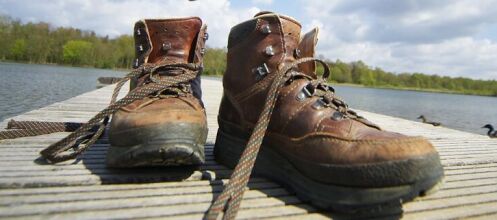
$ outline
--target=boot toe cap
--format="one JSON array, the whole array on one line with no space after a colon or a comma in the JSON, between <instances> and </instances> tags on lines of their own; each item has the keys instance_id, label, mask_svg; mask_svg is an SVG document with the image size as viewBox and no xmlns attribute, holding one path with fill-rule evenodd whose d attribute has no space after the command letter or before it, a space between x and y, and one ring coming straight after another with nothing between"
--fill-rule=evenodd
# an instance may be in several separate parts
<instances>
[{"instance_id":1,"label":"boot toe cap","mask_svg":"<svg viewBox=\"0 0 497 220\"><path fill-rule=\"evenodd\" d=\"M313 179L324 182L337 184L363 186L391 186L409 184L417 181L421 179L432 178L437 178L443 175L443 171L438 154L433 146L425 138L396 135L396 137L370 139L350 140L346 140L329 137L311 137L301 141L299 149L296 154L287 155L296 167L308 176Z\"/></svg>"}]
</instances>

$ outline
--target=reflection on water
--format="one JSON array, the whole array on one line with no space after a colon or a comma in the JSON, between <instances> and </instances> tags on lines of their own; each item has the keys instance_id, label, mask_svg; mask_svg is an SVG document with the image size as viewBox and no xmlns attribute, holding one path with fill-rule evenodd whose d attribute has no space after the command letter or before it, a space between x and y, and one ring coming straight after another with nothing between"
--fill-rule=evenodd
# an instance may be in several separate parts
<instances>
[{"instance_id":1,"label":"reflection on water","mask_svg":"<svg viewBox=\"0 0 497 220\"><path fill-rule=\"evenodd\" d=\"M486 130L480 128L486 123L497 125L497 97L488 97L421 92L341 86L334 86L339 95L353 108L414 120L420 115L425 115L429 120L442 122L443 126L475 133L485 134ZM42 107L55 102L64 100L88 91L95 89L97 78L101 76L123 76L124 72L87 68L80 68L40 65L0 63L0 121L8 117L14 116L30 110Z\"/></svg>"}]
</instances>

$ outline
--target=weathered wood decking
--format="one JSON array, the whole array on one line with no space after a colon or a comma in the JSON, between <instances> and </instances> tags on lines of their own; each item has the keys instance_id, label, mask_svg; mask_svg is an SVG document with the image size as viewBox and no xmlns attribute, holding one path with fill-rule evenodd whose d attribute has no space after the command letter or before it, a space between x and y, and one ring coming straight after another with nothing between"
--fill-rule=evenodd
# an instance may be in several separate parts
<instances>
[{"instance_id":1,"label":"weathered wood decking","mask_svg":"<svg viewBox=\"0 0 497 220\"><path fill-rule=\"evenodd\" d=\"M55 165L47 165L37 158L41 149L67 135L63 133L0 141L0 218L19 219L103 219L148 218L201 219L215 195L221 191L223 184L229 176L230 170L214 162L212 149L217 128L216 116L222 92L222 86L220 81L204 79L202 84L209 125L209 134L206 149L207 162L199 170L180 168L133 169L119 170L106 168L104 162L108 139L104 136L100 141L77 160ZM360 111L362 115L379 124L384 128L411 135L422 135L430 139L440 152L446 175L446 183L439 192L403 205L404 219L445 219L460 218L483 219L497 219L497 140L492 140L487 137L444 128L436 127L393 117ZM328 218L327 213L321 213L311 206L303 203L289 191L266 179L252 178L248 191L245 195L238 218L256 218L315 219ZM108 104L113 86L109 86L15 117L18 120L39 120L84 122ZM0 124L3 130L7 120Z\"/></svg>"}]
</instances>

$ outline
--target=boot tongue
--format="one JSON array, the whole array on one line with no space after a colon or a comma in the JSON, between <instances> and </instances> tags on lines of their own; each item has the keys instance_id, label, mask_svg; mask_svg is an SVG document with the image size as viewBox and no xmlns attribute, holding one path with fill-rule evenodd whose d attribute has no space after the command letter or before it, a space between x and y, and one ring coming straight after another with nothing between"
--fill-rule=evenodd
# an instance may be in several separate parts
<instances>
[{"instance_id":1,"label":"boot tongue","mask_svg":"<svg viewBox=\"0 0 497 220\"><path fill-rule=\"evenodd\" d=\"M298 47L299 53L299 57L314 57L315 55L315 47L317 43L318 39L317 37L318 35L319 29L316 27L304 35L301 40ZM314 78L317 78L315 71L316 67L316 63L314 62L310 62L308 63L304 63L299 65L299 70L304 73Z\"/></svg>"},{"instance_id":2,"label":"boot tongue","mask_svg":"<svg viewBox=\"0 0 497 220\"><path fill-rule=\"evenodd\" d=\"M202 21L198 17L174 19L150 19L144 20L149 38L149 42L151 45L151 49L145 62L150 63L162 62L169 63L189 63L193 62L195 51L196 40L202 25Z\"/></svg>"},{"instance_id":3,"label":"boot tongue","mask_svg":"<svg viewBox=\"0 0 497 220\"><path fill-rule=\"evenodd\" d=\"M280 16L282 24L282 28L284 33L284 37L286 45L286 50L287 52L284 61L285 63L289 63L293 62L297 59L307 57L314 57L315 47L317 40L318 29L316 28L305 34L302 38L300 37L301 31L301 26L298 22L291 18L286 16ZM316 78L315 67L315 62L307 62L299 65L299 71L313 78Z\"/></svg>"}]
</instances>

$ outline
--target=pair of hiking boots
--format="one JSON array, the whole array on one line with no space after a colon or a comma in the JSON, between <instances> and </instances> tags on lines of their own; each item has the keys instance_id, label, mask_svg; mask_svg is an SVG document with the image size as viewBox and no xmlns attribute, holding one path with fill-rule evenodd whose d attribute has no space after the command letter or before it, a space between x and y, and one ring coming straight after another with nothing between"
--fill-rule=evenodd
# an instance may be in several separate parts
<instances>
[{"instance_id":1,"label":"pair of hiking boots","mask_svg":"<svg viewBox=\"0 0 497 220\"><path fill-rule=\"evenodd\" d=\"M325 63L323 78L316 75L316 64L324 63L314 58L318 30L314 29L301 37L301 25L290 17L268 12L260 12L252 19L234 26L229 33L226 71L223 78L224 91L218 116L219 128L214 150L216 161L231 168L235 168L230 182L211 208L210 214L225 211L231 216L235 215L251 172L270 178L292 189L298 197L320 208L344 211L383 206L409 200L433 188L444 176L437 151L427 140L386 131L352 111L335 93L332 87L325 83L330 71ZM159 91L134 100L115 112L110 123L109 138L111 146L108 151L107 164L111 167L160 166L177 165L198 165L204 163L204 146L207 135L207 125L205 111L201 98L199 71L193 75L185 69L167 68L167 65L190 64L201 66L208 34L199 17L173 19L145 20L136 23L134 33L137 59L134 67L140 68L149 67L150 74L139 74L131 80L131 92L165 81L171 83ZM189 80L172 80L189 73ZM228 211L224 206L229 203Z\"/></svg>"}]
</instances>

